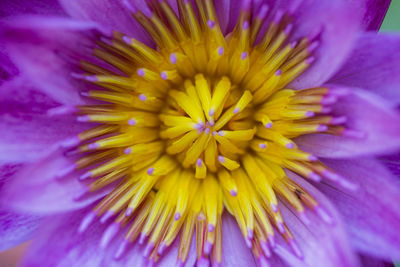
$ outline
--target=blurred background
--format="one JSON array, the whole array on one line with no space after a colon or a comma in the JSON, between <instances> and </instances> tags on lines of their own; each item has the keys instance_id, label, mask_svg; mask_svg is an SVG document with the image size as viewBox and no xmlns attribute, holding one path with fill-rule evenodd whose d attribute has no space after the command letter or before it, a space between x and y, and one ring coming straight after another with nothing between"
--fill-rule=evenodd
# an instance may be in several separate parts
<instances>
[{"instance_id":1,"label":"blurred background","mask_svg":"<svg viewBox=\"0 0 400 267\"><path fill-rule=\"evenodd\" d=\"M381 31L385 32L396 31L400 31L400 0L392 0L392 1L385 19L382 25L381 30Z\"/></svg>"},{"instance_id":2,"label":"blurred background","mask_svg":"<svg viewBox=\"0 0 400 267\"><path fill-rule=\"evenodd\" d=\"M392 0L389 10L380 30L386 32L400 31L400 0ZM25 251L29 244L29 242L25 243L8 251L0 252L0 267L15 267ZM396 267L400 267L400 264L396 264Z\"/></svg>"}]
</instances>

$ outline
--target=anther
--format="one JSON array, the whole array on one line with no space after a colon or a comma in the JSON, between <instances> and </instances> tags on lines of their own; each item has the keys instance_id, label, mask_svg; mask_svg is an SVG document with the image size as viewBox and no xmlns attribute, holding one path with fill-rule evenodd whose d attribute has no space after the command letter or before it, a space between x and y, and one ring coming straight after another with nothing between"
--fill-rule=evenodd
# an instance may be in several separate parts
<instances>
[{"instance_id":1,"label":"anther","mask_svg":"<svg viewBox=\"0 0 400 267\"><path fill-rule=\"evenodd\" d=\"M135 119L131 118L128 122L129 125L132 126L136 125L136 123L137 123Z\"/></svg>"},{"instance_id":2,"label":"anther","mask_svg":"<svg viewBox=\"0 0 400 267\"><path fill-rule=\"evenodd\" d=\"M205 255L209 255L211 251L212 247L212 243L209 242L209 241L206 241L205 245L204 243L204 251Z\"/></svg>"},{"instance_id":3,"label":"anther","mask_svg":"<svg viewBox=\"0 0 400 267\"><path fill-rule=\"evenodd\" d=\"M171 53L170 56L170 61L172 64L176 64L177 62L177 57L176 53Z\"/></svg>"},{"instance_id":4,"label":"anther","mask_svg":"<svg viewBox=\"0 0 400 267\"><path fill-rule=\"evenodd\" d=\"M313 155L309 155L308 158L309 161L313 162L318 161L318 158L317 157Z\"/></svg>"},{"instance_id":5,"label":"anther","mask_svg":"<svg viewBox=\"0 0 400 267\"><path fill-rule=\"evenodd\" d=\"M74 147L80 143L81 141L81 140L78 136L74 136L69 138L68 138L60 142L60 146L63 148L70 148Z\"/></svg>"},{"instance_id":6,"label":"anther","mask_svg":"<svg viewBox=\"0 0 400 267\"><path fill-rule=\"evenodd\" d=\"M285 228L283 222L277 222L277 227L280 233L283 234L285 233Z\"/></svg>"},{"instance_id":7,"label":"anther","mask_svg":"<svg viewBox=\"0 0 400 267\"><path fill-rule=\"evenodd\" d=\"M122 0L122 3L128 10L129 11L132 13L136 13L137 12L137 8L133 5L132 5L130 1L126 0Z\"/></svg>"},{"instance_id":8,"label":"anther","mask_svg":"<svg viewBox=\"0 0 400 267\"><path fill-rule=\"evenodd\" d=\"M59 171L55 174L55 178L58 179L62 178L71 173L75 170L76 170L77 166L75 164L71 164L71 165Z\"/></svg>"},{"instance_id":9,"label":"anther","mask_svg":"<svg viewBox=\"0 0 400 267\"><path fill-rule=\"evenodd\" d=\"M330 124L335 125L342 124L346 122L347 121L347 117L343 116L339 116L341 117L333 117L330 122Z\"/></svg>"},{"instance_id":10,"label":"anther","mask_svg":"<svg viewBox=\"0 0 400 267\"><path fill-rule=\"evenodd\" d=\"M319 41L315 41L313 42L307 47L307 51L310 53L314 51L319 45L320 44Z\"/></svg>"},{"instance_id":11,"label":"anther","mask_svg":"<svg viewBox=\"0 0 400 267\"><path fill-rule=\"evenodd\" d=\"M148 169L147 172L148 175L153 175L154 171L154 168L152 167Z\"/></svg>"},{"instance_id":12,"label":"anther","mask_svg":"<svg viewBox=\"0 0 400 267\"><path fill-rule=\"evenodd\" d=\"M297 244L293 239L289 239L288 244L289 242L289 245L292 249L296 256L301 259L304 257L302 252Z\"/></svg>"},{"instance_id":13,"label":"anther","mask_svg":"<svg viewBox=\"0 0 400 267\"><path fill-rule=\"evenodd\" d=\"M107 228L102 236L100 243L100 247L103 249L107 247L111 240L115 237L118 232L120 228L120 224L116 223L113 223Z\"/></svg>"},{"instance_id":14,"label":"anther","mask_svg":"<svg viewBox=\"0 0 400 267\"><path fill-rule=\"evenodd\" d=\"M320 182L321 181L321 177L317 174L315 172L311 172L308 176L310 179L316 182Z\"/></svg>"},{"instance_id":15,"label":"anther","mask_svg":"<svg viewBox=\"0 0 400 267\"><path fill-rule=\"evenodd\" d=\"M114 216L114 212L110 210L108 210L100 219L100 223L104 224L107 221L112 217Z\"/></svg>"},{"instance_id":16,"label":"anther","mask_svg":"<svg viewBox=\"0 0 400 267\"><path fill-rule=\"evenodd\" d=\"M120 259L125 252L129 245L129 240L124 239L123 241L118 248L116 253L114 255L114 259Z\"/></svg>"},{"instance_id":17,"label":"anther","mask_svg":"<svg viewBox=\"0 0 400 267\"><path fill-rule=\"evenodd\" d=\"M271 207L274 213L278 213L279 209L278 211L278 206L275 204L271 203Z\"/></svg>"},{"instance_id":18,"label":"anther","mask_svg":"<svg viewBox=\"0 0 400 267\"><path fill-rule=\"evenodd\" d=\"M198 167L202 167L203 165L203 163L201 159L199 157L196 162L196 163Z\"/></svg>"},{"instance_id":19,"label":"anther","mask_svg":"<svg viewBox=\"0 0 400 267\"><path fill-rule=\"evenodd\" d=\"M148 257L153 249L154 248L154 244L153 242L149 242L145 248L144 254L142 254L146 257Z\"/></svg>"},{"instance_id":20,"label":"anther","mask_svg":"<svg viewBox=\"0 0 400 267\"><path fill-rule=\"evenodd\" d=\"M332 217L327 213L325 209L319 206L318 205L315 209L315 211L320 218L326 223L330 225L332 225L334 222Z\"/></svg>"},{"instance_id":21,"label":"anther","mask_svg":"<svg viewBox=\"0 0 400 267\"><path fill-rule=\"evenodd\" d=\"M137 71L137 74L142 77L146 76L145 75L145 72L143 68L139 68Z\"/></svg>"},{"instance_id":22,"label":"anther","mask_svg":"<svg viewBox=\"0 0 400 267\"><path fill-rule=\"evenodd\" d=\"M51 117L55 116L66 115L72 114L78 111L78 109L74 106L59 106L61 107L52 108L47 111L47 115Z\"/></svg>"},{"instance_id":23,"label":"anther","mask_svg":"<svg viewBox=\"0 0 400 267\"><path fill-rule=\"evenodd\" d=\"M79 122L88 122L90 121L90 117L88 115L85 115L81 116L77 116L76 120Z\"/></svg>"},{"instance_id":24,"label":"anther","mask_svg":"<svg viewBox=\"0 0 400 267\"><path fill-rule=\"evenodd\" d=\"M139 98L141 101L146 101L147 97L145 96L147 95L141 94L140 93Z\"/></svg>"},{"instance_id":25,"label":"anther","mask_svg":"<svg viewBox=\"0 0 400 267\"><path fill-rule=\"evenodd\" d=\"M287 143L285 146L286 148L293 149L294 147L294 143Z\"/></svg>"},{"instance_id":26,"label":"anther","mask_svg":"<svg viewBox=\"0 0 400 267\"><path fill-rule=\"evenodd\" d=\"M91 143L88 145L88 149L90 150L94 150L99 148L101 146L97 143Z\"/></svg>"},{"instance_id":27,"label":"anther","mask_svg":"<svg viewBox=\"0 0 400 267\"><path fill-rule=\"evenodd\" d=\"M218 47L217 51L218 49L218 53L221 57L224 53L224 48L222 47Z\"/></svg>"},{"instance_id":28,"label":"anther","mask_svg":"<svg viewBox=\"0 0 400 267\"><path fill-rule=\"evenodd\" d=\"M319 132L323 132L328 130L328 126L324 125L320 125L317 127L317 131Z\"/></svg>"},{"instance_id":29,"label":"anther","mask_svg":"<svg viewBox=\"0 0 400 267\"><path fill-rule=\"evenodd\" d=\"M162 255L166 248L167 248L167 244L165 242L161 242L161 243L158 249L158 254L161 255Z\"/></svg>"},{"instance_id":30,"label":"anther","mask_svg":"<svg viewBox=\"0 0 400 267\"><path fill-rule=\"evenodd\" d=\"M90 178L91 178L92 174L90 172L86 172L79 177L80 180L84 180Z\"/></svg>"},{"instance_id":31,"label":"anther","mask_svg":"<svg viewBox=\"0 0 400 267\"><path fill-rule=\"evenodd\" d=\"M90 75L92 76L85 76L85 80L91 82L93 82L94 83L99 81L98 77L94 75Z\"/></svg>"},{"instance_id":32,"label":"anther","mask_svg":"<svg viewBox=\"0 0 400 267\"><path fill-rule=\"evenodd\" d=\"M96 217L96 213L93 211L91 211L85 216L81 222L81 223L78 229L78 233L83 233L93 221Z\"/></svg>"}]
</instances>

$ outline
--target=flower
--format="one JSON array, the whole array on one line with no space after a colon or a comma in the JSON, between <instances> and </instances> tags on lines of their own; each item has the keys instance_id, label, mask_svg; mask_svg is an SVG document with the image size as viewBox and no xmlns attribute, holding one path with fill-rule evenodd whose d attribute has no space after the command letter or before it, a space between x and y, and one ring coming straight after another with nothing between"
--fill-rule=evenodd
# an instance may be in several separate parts
<instances>
[{"instance_id":1,"label":"flower","mask_svg":"<svg viewBox=\"0 0 400 267\"><path fill-rule=\"evenodd\" d=\"M400 146L400 115L395 108L399 99L397 86L399 36L376 34L388 5L389 1L363 1L357 4L346 1L172 1L74 2L61 0L57 2L2 3L1 9L7 16L1 20L3 101L1 122L3 135L1 140L2 180L1 188L2 228L6 237L2 243L4 248L17 244L34 233L34 241L24 262L27 266L46 265L106 266L157 264L163 266L205 264L239 266L278 264L303 265L356 266L360 262L354 251L384 260L397 259L400 238L396 230L400 217L396 204L400 196L396 179L384 164L388 159L374 157L397 152Z\"/></svg>"}]
</instances>

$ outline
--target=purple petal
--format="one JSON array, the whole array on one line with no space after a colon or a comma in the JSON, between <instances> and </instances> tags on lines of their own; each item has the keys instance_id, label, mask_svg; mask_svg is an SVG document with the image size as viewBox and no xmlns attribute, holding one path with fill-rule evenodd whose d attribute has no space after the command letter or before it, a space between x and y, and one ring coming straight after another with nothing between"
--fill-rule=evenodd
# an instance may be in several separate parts
<instances>
[{"instance_id":1,"label":"purple petal","mask_svg":"<svg viewBox=\"0 0 400 267\"><path fill-rule=\"evenodd\" d=\"M353 244L360 251L369 255L390 260L400 260L400 234L398 230L400 223L400 212L398 206L400 202L400 189L398 180L377 160L370 158L353 160L326 160L326 163L351 181L359 185L359 189L355 192L351 194L342 191L331 186L321 185L317 186L335 203L343 216Z\"/></svg>"},{"instance_id":2,"label":"purple petal","mask_svg":"<svg viewBox=\"0 0 400 267\"><path fill-rule=\"evenodd\" d=\"M123 235L127 229L125 228L114 237L106 248L100 248L101 238L104 232L109 225L95 222L82 234L78 234L77 230L82 219L89 211L87 208L83 210L50 217L42 222L42 227L40 227L24 261L23 266L41 266L45 267L50 266L116 266L147 266L147 261L143 256L144 246L135 245L131 245L121 259L117 260L113 258L123 239ZM156 266L161 266L165 267L174 266L176 262L178 249L177 242L174 242L171 248L167 249ZM196 254L194 242L192 242L192 247L190 251L189 257L185 265L187 267L194 266Z\"/></svg>"},{"instance_id":3,"label":"purple petal","mask_svg":"<svg viewBox=\"0 0 400 267\"><path fill-rule=\"evenodd\" d=\"M1 188L3 183L5 182L18 171L19 171L23 164L4 164L4 163L0 165L0 190Z\"/></svg>"},{"instance_id":4,"label":"purple petal","mask_svg":"<svg viewBox=\"0 0 400 267\"><path fill-rule=\"evenodd\" d=\"M400 78L398 74L400 71L400 35L385 34L365 33L359 37L356 48L355 48L339 71L332 77L331 82L334 83L358 87L368 90L386 98L386 99L394 104L400 103Z\"/></svg>"},{"instance_id":5,"label":"purple petal","mask_svg":"<svg viewBox=\"0 0 400 267\"><path fill-rule=\"evenodd\" d=\"M5 162L12 163L24 162L36 160L45 154L51 146L86 129L88 125L77 123L73 115L53 117L49 117L46 113L49 109L55 107L58 103L45 95L39 90L28 86L29 82L21 79L15 79L2 84L0 91L0 131L2 134L0 141L0 164Z\"/></svg>"},{"instance_id":6,"label":"purple petal","mask_svg":"<svg viewBox=\"0 0 400 267\"><path fill-rule=\"evenodd\" d=\"M286 245L277 245L276 253L291 266L358 266L358 262L348 240L341 218L332 203L322 193L298 176L292 173L288 173L289 177L299 184L313 196L329 216L332 223L328 223L324 221L313 212L308 210L306 213L311 223L307 225L300 221L296 214L292 209L288 209L285 205L280 205L284 220L293 234L297 243L304 255L304 259L302 260L295 256L292 251L289 252Z\"/></svg>"},{"instance_id":7,"label":"purple petal","mask_svg":"<svg viewBox=\"0 0 400 267\"><path fill-rule=\"evenodd\" d=\"M376 258L365 255L361 255L361 259L362 265L364 267L392 267L394 266L392 261L385 261L379 258Z\"/></svg>"},{"instance_id":8,"label":"purple petal","mask_svg":"<svg viewBox=\"0 0 400 267\"><path fill-rule=\"evenodd\" d=\"M0 244L0 251L3 251L20 244L30 239L32 235L37 228L40 221L40 217L36 216L23 215L12 212L4 211L0 211L0 237L1 235Z\"/></svg>"},{"instance_id":9,"label":"purple petal","mask_svg":"<svg viewBox=\"0 0 400 267\"><path fill-rule=\"evenodd\" d=\"M371 31L378 31L384 19L388 9L391 2L391 0L364 0L365 4L365 8L364 15L363 24L366 30Z\"/></svg>"},{"instance_id":10,"label":"purple petal","mask_svg":"<svg viewBox=\"0 0 400 267\"><path fill-rule=\"evenodd\" d=\"M4 50L4 49L1 45L0 48L0 85L4 83L6 81L10 79L18 74L18 70L9 58Z\"/></svg>"},{"instance_id":11,"label":"purple petal","mask_svg":"<svg viewBox=\"0 0 400 267\"><path fill-rule=\"evenodd\" d=\"M314 37L319 34L318 38L321 43L314 54L315 60L307 71L291 83L292 87L298 89L311 87L320 85L331 77L337 70L351 51L358 35L360 31L360 27L361 15L356 1L338 0L334 1L328 0L315 0L311 1L304 1L294 12L295 21L294 22L294 39L305 37Z\"/></svg>"},{"instance_id":12,"label":"purple petal","mask_svg":"<svg viewBox=\"0 0 400 267\"><path fill-rule=\"evenodd\" d=\"M390 155L386 155L379 158L379 159L384 166L391 171L391 173L397 177L400 177L400 151L396 151L398 152Z\"/></svg>"},{"instance_id":13,"label":"purple petal","mask_svg":"<svg viewBox=\"0 0 400 267\"><path fill-rule=\"evenodd\" d=\"M396 151L400 148L400 115L396 110L391 108L389 103L377 96L366 91L355 88L347 88L351 93L338 101L334 108L334 112L347 117L347 127L351 130L358 131L364 137L346 137L333 135L323 134L305 135L298 138L297 141L300 147L305 151L313 153L317 156L331 158L345 158L371 154L381 154L390 153Z\"/></svg>"},{"instance_id":14,"label":"purple petal","mask_svg":"<svg viewBox=\"0 0 400 267\"><path fill-rule=\"evenodd\" d=\"M172 266L176 266L177 262L179 245L179 239L176 239L168 250L165 251L161 258L156 265L157 266L167 267ZM193 234L193 237L188 257L184 265L182 266L186 267L190 267L195 265L196 259L196 238ZM134 258L132 256L130 259L131 264L135 263L134 262Z\"/></svg>"},{"instance_id":15,"label":"purple petal","mask_svg":"<svg viewBox=\"0 0 400 267\"><path fill-rule=\"evenodd\" d=\"M68 14L72 17L96 22L106 27L111 30L117 30L148 44L152 43L147 35L141 27L139 23L134 20L129 11L123 4L122 1L96 0L75 1L65 0L58 0ZM145 2L141 0L139 1L133 1L138 9L142 9L146 7Z\"/></svg>"},{"instance_id":16,"label":"purple petal","mask_svg":"<svg viewBox=\"0 0 400 267\"><path fill-rule=\"evenodd\" d=\"M64 11L59 4L57 0L48 0L44 1L40 0L2 0L0 3L0 17L23 14L27 14L60 15L65 15Z\"/></svg>"},{"instance_id":17,"label":"purple petal","mask_svg":"<svg viewBox=\"0 0 400 267\"><path fill-rule=\"evenodd\" d=\"M228 24L231 23L233 28L236 21L234 20L231 21L230 15L227 11L231 10L231 5L235 5L236 9L233 9L238 11L240 7L240 1L228 0L222 0L218 1L215 1L215 6L218 18L222 32L225 33L227 32Z\"/></svg>"},{"instance_id":18,"label":"purple petal","mask_svg":"<svg viewBox=\"0 0 400 267\"><path fill-rule=\"evenodd\" d=\"M225 213L223 216L222 221L223 242L222 249L222 266L232 266L236 267L243 266L255 266L256 264L254 257L251 251L247 246L240 230L235 219L229 214Z\"/></svg>"},{"instance_id":19,"label":"purple petal","mask_svg":"<svg viewBox=\"0 0 400 267\"><path fill-rule=\"evenodd\" d=\"M88 189L85 185L77 180L78 174L74 172L67 174L62 177L58 178L65 170L73 166L73 161L63 155L63 151L56 147L54 151L35 163L27 164L11 177L7 183L3 185L0 197L0 202L11 209L22 212L28 212L38 214L50 214L84 207L105 195L110 189L101 190L84 196L81 195Z\"/></svg>"},{"instance_id":20,"label":"purple petal","mask_svg":"<svg viewBox=\"0 0 400 267\"><path fill-rule=\"evenodd\" d=\"M28 16L14 17L1 21L0 40L4 46L9 58L19 70L20 76L29 81L29 85L39 89L53 99L60 103L67 103L70 105L84 103L78 92L77 88L82 87L83 82L73 79L71 73L74 69L67 59L73 56L80 58L85 52L91 42L85 33L92 32L98 27L93 23L76 21L66 18Z\"/></svg>"},{"instance_id":21,"label":"purple petal","mask_svg":"<svg viewBox=\"0 0 400 267\"><path fill-rule=\"evenodd\" d=\"M101 267L102 266L118 267L123 266L149 266L149 260L143 256L146 248L146 244L140 245L137 243L130 243L127 248L126 252L124 253L120 259L116 260L115 258L115 254L120 246L124 240L121 234L118 234L112 241L106 249L107 252L102 261ZM164 267L177 266L178 260L179 240L179 236L163 253L160 258L156 263L155 266L160 267ZM193 237L188 257L186 261L182 267L190 267L195 266L196 260L196 240L194 235ZM93 246L98 246L98 242L93 244ZM121 231L124 233L127 229Z\"/></svg>"},{"instance_id":22,"label":"purple petal","mask_svg":"<svg viewBox=\"0 0 400 267\"><path fill-rule=\"evenodd\" d=\"M99 245L101 234L105 229L105 225L101 225L97 224L96 227L90 227L82 234L78 234L77 230L82 216L84 216L84 211L79 211L52 216L42 220L42 224L37 231L35 237L26 254L22 266L81 266L99 266L105 255L105 251L100 250Z\"/></svg>"},{"instance_id":23,"label":"purple petal","mask_svg":"<svg viewBox=\"0 0 400 267\"><path fill-rule=\"evenodd\" d=\"M292 87L298 89L307 88L320 85L331 77L337 70L351 51L361 30L362 12L361 4L357 1L338 0L334 1L328 0L291 1L287 0L278 1L270 0L258 1L258 5L255 5L253 11L258 12L260 4L267 4L270 9L270 20L279 11L287 12L293 16L293 33L290 39L297 40L304 37L315 38L320 42L318 49L314 52L313 56L315 60L307 71L291 83ZM220 13L224 12L229 15L228 26L228 32L233 29L237 19L242 1L234 0L230 2L230 12L221 9Z\"/></svg>"}]
</instances>

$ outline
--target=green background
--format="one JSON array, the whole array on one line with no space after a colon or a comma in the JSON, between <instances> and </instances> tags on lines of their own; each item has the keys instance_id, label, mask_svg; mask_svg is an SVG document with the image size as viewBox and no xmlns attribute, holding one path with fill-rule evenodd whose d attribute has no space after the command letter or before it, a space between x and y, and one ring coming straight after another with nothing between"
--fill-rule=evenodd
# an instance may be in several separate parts
<instances>
[{"instance_id":1,"label":"green background","mask_svg":"<svg viewBox=\"0 0 400 267\"><path fill-rule=\"evenodd\" d=\"M380 30L386 32L400 31L400 0L392 0L392 1L385 19Z\"/></svg>"}]
</instances>

